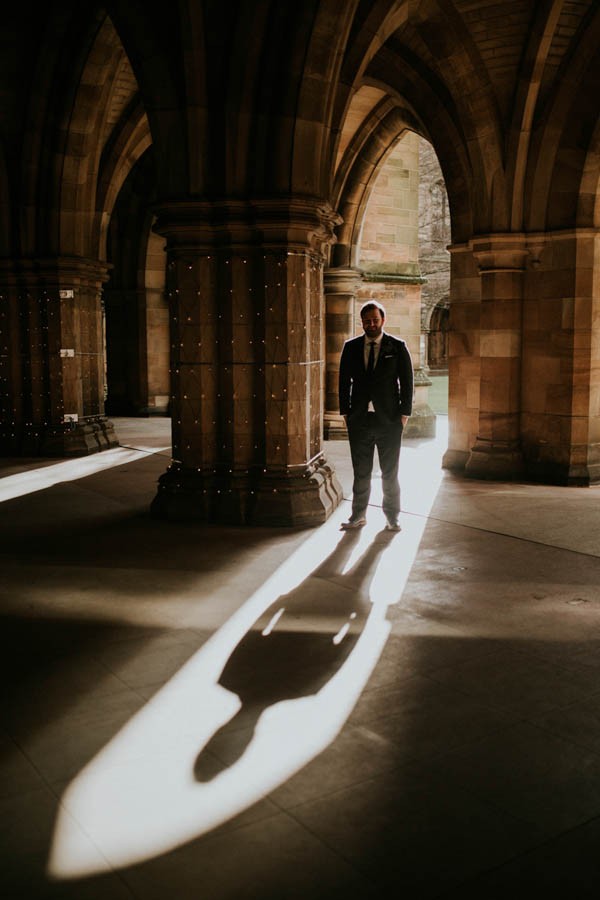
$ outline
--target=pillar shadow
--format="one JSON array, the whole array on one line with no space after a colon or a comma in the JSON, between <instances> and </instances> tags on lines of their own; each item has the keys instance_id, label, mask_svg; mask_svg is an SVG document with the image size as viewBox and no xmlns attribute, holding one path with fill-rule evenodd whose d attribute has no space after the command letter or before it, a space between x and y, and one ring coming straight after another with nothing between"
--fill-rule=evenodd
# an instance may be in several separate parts
<instances>
[{"instance_id":1,"label":"pillar shadow","mask_svg":"<svg viewBox=\"0 0 600 900\"><path fill-rule=\"evenodd\" d=\"M194 767L195 779L206 784L240 759L252 741L260 718L267 709L278 702L316 695L350 657L372 608L369 590L379 556L390 543L390 532L381 532L349 571L344 570L360 537L358 533L347 532L342 537L333 552L294 590L277 598L255 622L232 652L223 668L218 684L239 697L240 707L233 717L216 732L198 754Z\"/></svg>"}]
</instances>

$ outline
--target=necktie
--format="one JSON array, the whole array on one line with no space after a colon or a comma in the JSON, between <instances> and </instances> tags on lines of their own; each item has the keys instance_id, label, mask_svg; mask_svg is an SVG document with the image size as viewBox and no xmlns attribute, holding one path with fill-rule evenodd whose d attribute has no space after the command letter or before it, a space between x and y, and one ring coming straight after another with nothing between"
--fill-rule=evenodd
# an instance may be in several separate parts
<instances>
[{"instance_id":1,"label":"necktie","mask_svg":"<svg viewBox=\"0 0 600 900\"><path fill-rule=\"evenodd\" d=\"M367 367L367 374L372 374L374 369L375 342L371 340L370 345Z\"/></svg>"}]
</instances>

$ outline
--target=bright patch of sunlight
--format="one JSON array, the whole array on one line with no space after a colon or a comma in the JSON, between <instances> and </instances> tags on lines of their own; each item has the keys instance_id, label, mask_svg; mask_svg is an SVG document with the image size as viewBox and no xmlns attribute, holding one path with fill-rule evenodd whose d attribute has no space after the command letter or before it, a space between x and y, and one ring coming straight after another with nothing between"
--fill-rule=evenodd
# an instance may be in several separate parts
<instances>
[{"instance_id":1,"label":"bright patch of sunlight","mask_svg":"<svg viewBox=\"0 0 600 900\"><path fill-rule=\"evenodd\" d=\"M56 879L77 878L99 872L99 857L115 868L132 865L167 852L222 824L271 792L323 751L335 739L368 681L387 640L391 627L386 615L389 605L399 601L410 573L442 474L428 467L419 485L417 454L410 463L414 492L404 506L401 534L385 533L382 509L371 508L368 525L357 534L339 532L339 524L349 511L345 502L328 521L314 532L69 784L62 797L48 864L49 875ZM223 726L242 712L237 729L223 730ZM73 821L82 828L79 842L74 834Z\"/></svg>"},{"instance_id":2,"label":"bright patch of sunlight","mask_svg":"<svg viewBox=\"0 0 600 900\"><path fill-rule=\"evenodd\" d=\"M135 461L149 454L157 453L170 447L156 448L158 447L146 448L142 447L134 450L122 448L107 450L94 455L61 462L43 467L23 471L0 479L0 502L6 501L51 487L56 484L83 478L109 468Z\"/></svg>"}]
</instances>

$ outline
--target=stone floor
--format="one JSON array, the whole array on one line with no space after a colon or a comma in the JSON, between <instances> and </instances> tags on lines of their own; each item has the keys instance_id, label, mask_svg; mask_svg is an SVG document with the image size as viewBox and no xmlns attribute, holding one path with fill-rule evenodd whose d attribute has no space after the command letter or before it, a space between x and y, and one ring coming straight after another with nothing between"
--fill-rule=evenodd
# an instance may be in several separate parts
<instances>
[{"instance_id":1,"label":"stone floor","mask_svg":"<svg viewBox=\"0 0 600 900\"><path fill-rule=\"evenodd\" d=\"M321 528L305 530L226 528L152 521L147 512L158 477L169 463L169 421L115 419L122 447L77 462L3 460L0 499L3 701L0 725L0 895L6 900L47 898L170 900L275 900L327 898L592 898L600 889L600 490L470 481L441 470L446 420L441 416L436 441L406 441L402 452L403 532L385 533L376 480L367 527L357 536L338 531L350 508L347 499ZM335 441L326 447L348 498L351 480L347 443Z\"/></svg>"}]
</instances>

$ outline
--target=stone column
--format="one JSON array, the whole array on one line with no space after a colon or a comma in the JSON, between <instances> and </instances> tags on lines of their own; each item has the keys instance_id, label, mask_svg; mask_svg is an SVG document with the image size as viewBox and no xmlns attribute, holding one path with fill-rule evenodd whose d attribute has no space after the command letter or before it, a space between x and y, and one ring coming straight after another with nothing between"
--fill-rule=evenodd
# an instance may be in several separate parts
<instances>
[{"instance_id":1,"label":"stone column","mask_svg":"<svg viewBox=\"0 0 600 900\"><path fill-rule=\"evenodd\" d=\"M5 285L0 293L0 452L4 455L27 456L75 456L86 455L118 445L112 424L104 415L104 359L101 287L107 278L107 266L92 260L65 257L47 260L19 260L4 263L0 276Z\"/></svg>"},{"instance_id":2,"label":"stone column","mask_svg":"<svg viewBox=\"0 0 600 900\"><path fill-rule=\"evenodd\" d=\"M597 285L600 268L600 236L597 229L578 228L527 236L530 258L525 287L523 340L522 442L528 477L551 484L586 486L600 482L600 292Z\"/></svg>"},{"instance_id":3,"label":"stone column","mask_svg":"<svg viewBox=\"0 0 600 900\"><path fill-rule=\"evenodd\" d=\"M347 429L339 410L338 386L340 357L345 340L354 335L354 304L362 281L360 269L341 267L325 270L324 285L326 309L326 358L324 435L326 440L347 440Z\"/></svg>"},{"instance_id":4,"label":"stone column","mask_svg":"<svg viewBox=\"0 0 600 900\"><path fill-rule=\"evenodd\" d=\"M443 468L463 472L479 432L480 404L480 355L481 279L471 248L466 244L451 246L451 299L449 311L448 358L449 389L448 396L448 448L443 458Z\"/></svg>"},{"instance_id":5,"label":"stone column","mask_svg":"<svg viewBox=\"0 0 600 900\"><path fill-rule=\"evenodd\" d=\"M158 209L155 229L167 240L167 291L170 307L173 461L159 481L158 493L152 505L152 513L164 518L269 525L313 525L324 521L343 498L341 488L323 453L324 321L323 275L324 253L338 219L330 209L300 198L260 202L180 203Z\"/></svg>"},{"instance_id":6,"label":"stone column","mask_svg":"<svg viewBox=\"0 0 600 900\"><path fill-rule=\"evenodd\" d=\"M492 235L471 241L474 256L479 268L481 284L480 337L480 402L478 435L465 466L465 473L471 477L512 480L524 472L520 433L523 276L528 252L524 239L519 235Z\"/></svg>"}]
</instances>

